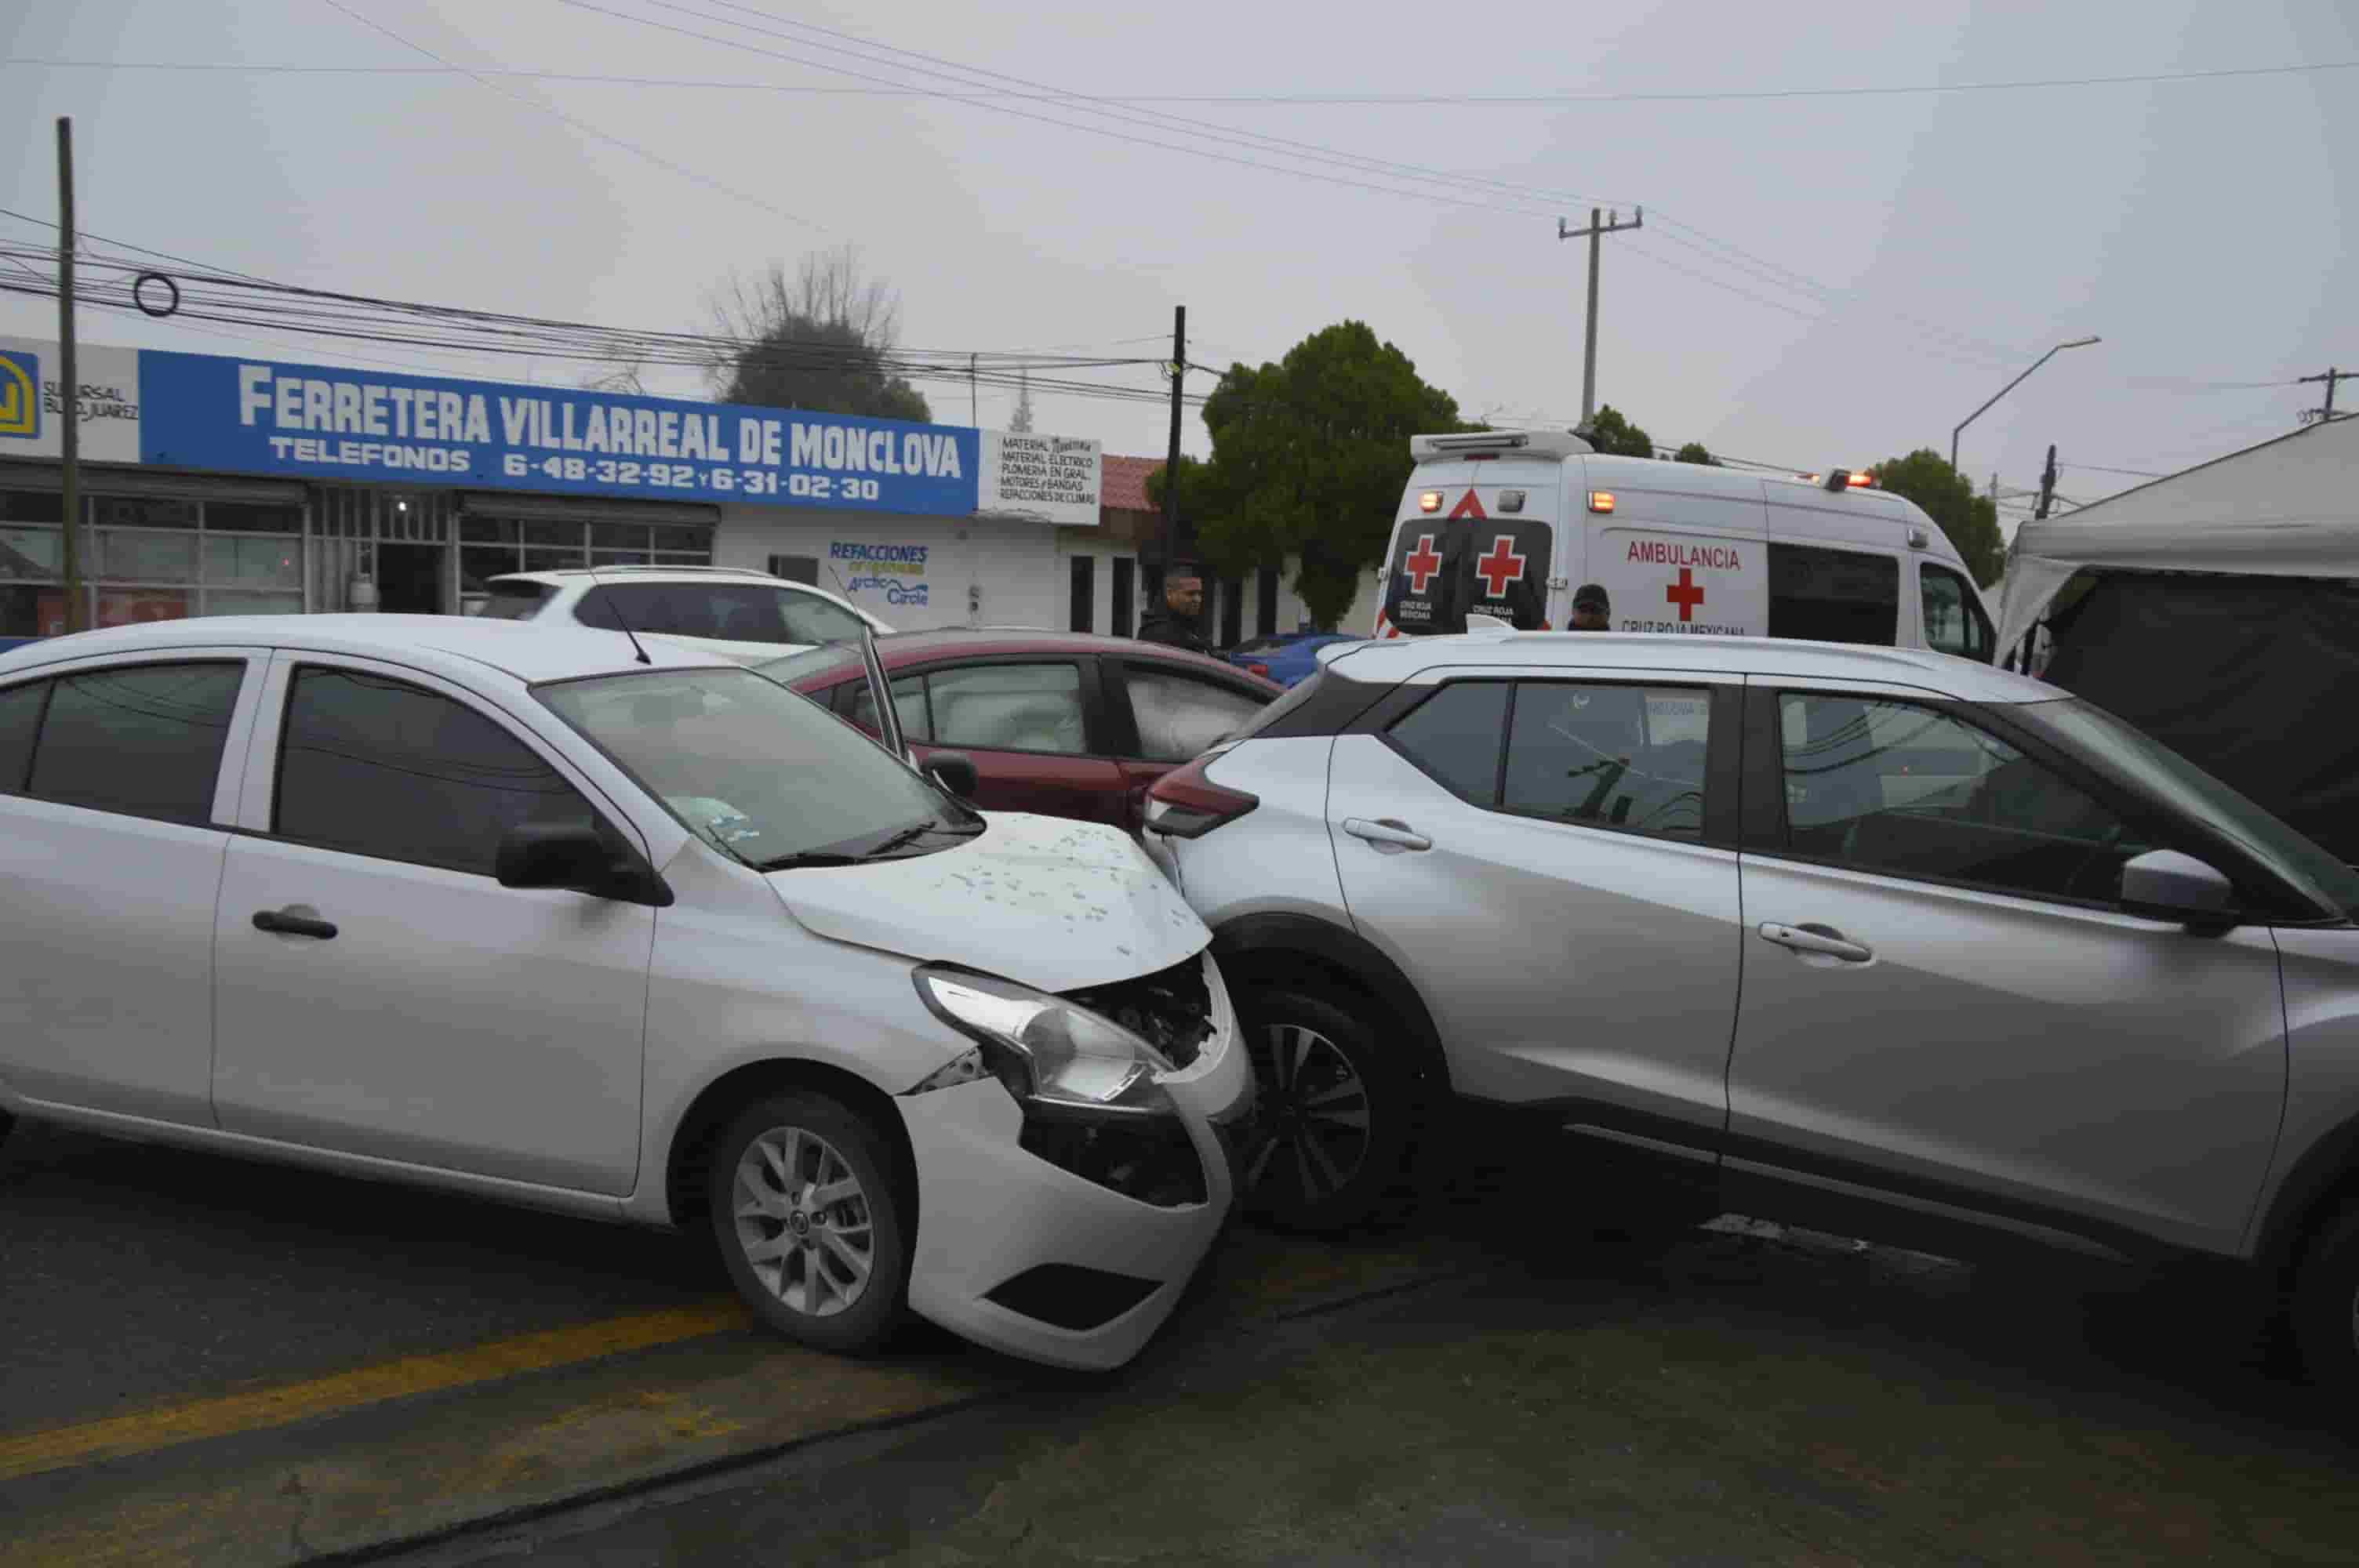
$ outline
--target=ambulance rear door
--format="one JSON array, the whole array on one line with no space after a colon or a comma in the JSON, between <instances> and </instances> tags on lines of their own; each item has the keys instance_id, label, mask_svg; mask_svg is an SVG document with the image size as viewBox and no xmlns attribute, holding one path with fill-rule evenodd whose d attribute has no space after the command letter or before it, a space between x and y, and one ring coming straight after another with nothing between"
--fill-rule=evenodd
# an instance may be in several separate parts
<instances>
[{"instance_id":1,"label":"ambulance rear door","mask_svg":"<svg viewBox=\"0 0 2359 1568\"><path fill-rule=\"evenodd\" d=\"M1411 482L1386 565L1384 602L1375 633L1379 636L1462 633L1469 613L1486 613L1525 631L1552 626L1551 582L1558 554L1555 535L1564 464L1486 460L1422 465Z\"/></svg>"},{"instance_id":2,"label":"ambulance rear door","mask_svg":"<svg viewBox=\"0 0 2359 1568\"><path fill-rule=\"evenodd\" d=\"M1767 508L1761 481L1716 468L1646 462L1644 469L1621 469L1618 460L1592 458L1588 461L1586 579L1607 589L1614 631L1758 636L1767 635L1768 608Z\"/></svg>"}]
</instances>

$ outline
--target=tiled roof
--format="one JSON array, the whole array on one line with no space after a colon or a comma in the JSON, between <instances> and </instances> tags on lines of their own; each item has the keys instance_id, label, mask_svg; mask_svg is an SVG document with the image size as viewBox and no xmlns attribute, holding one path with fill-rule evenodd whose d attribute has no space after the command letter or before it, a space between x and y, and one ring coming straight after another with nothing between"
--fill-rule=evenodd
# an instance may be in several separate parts
<instances>
[{"instance_id":1,"label":"tiled roof","mask_svg":"<svg viewBox=\"0 0 2359 1568\"><path fill-rule=\"evenodd\" d=\"M1147 479L1164 466L1163 459L1106 455L1102 460L1101 503L1104 508L1145 512L1156 510L1147 490Z\"/></svg>"}]
</instances>

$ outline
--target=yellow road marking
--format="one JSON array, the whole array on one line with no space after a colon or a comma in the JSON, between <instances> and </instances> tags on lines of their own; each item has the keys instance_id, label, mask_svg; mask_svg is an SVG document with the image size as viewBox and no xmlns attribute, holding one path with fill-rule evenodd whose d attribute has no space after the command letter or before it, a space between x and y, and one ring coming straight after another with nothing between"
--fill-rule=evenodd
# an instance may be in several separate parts
<instances>
[{"instance_id":1,"label":"yellow road marking","mask_svg":"<svg viewBox=\"0 0 2359 1568\"><path fill-rule=\"evenodd\" d=\"M419 1355L293 1384L197 1400L84 1423L0 1438L0 1481L199 1440L223 1437L388 1400L591 1360L610 1355L748 1327L754 1320L735 1298L718 1298L705 1303L546 1331L450 1351Z\"/></svg>"}]
</instances>

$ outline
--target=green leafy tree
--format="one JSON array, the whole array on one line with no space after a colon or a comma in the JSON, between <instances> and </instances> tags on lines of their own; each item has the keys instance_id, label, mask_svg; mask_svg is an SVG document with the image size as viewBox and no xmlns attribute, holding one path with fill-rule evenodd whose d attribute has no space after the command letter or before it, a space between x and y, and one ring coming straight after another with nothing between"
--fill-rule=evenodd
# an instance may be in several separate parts
<instances>
[{"instance_id":1,"label":"green leafy tree","mask_svg":"<svg viewBox=\"0 0 2359 1568\"><path fill-rule=\"evenodd\" d=\"M1599 406L1591 422L1590 441L1597 452L1604 454L1653 458L1656 449L1651 438L1644 429L1634 425L1620 412L1608 404Z\"/></svg>"},{"instance_id":2,"label":"green leafy tree","mask_svg":"<svg viewBox=\"0 0 2359 1568\"><path fill-rule=\"evenodd\" d=\"M1408 445L1412 435L1463 430L1454 398L1420 380L1411 360L1361 322L1346 320L1310 335L1274 363L1231 366L1203 407L1213 451L1208 463L1183 460L1178 480L1182 517L1194 524L1206 561L1226 577L1295 561L1295 588L1318 625L1333 627L1356 595L1362 573L1383 560L1403 488L1414 465ZM1150 492L1160 504L1160 484L1150 481Z\"/></svg>"},{"instance_id":3,"label":"green leafy tree","mask_svg":"<svg viewBox=\"0 0 2359 1568\"><path fill-rule=\"evenodd\" d=\"M1921 448L1905 457L1888 460L1875 470L1878 485L1914 503L1940 526L1980 586L1986 588L1997 580L2005 568L2005 550L1992 499L1975 493L1972 482L1936 451Z\"/></svg>"},{"instance_id":4,"label":"green leafy tree","mask_svg":"<svg viewBox=\"0 0 2359 1568\"><path fill-rule=\"evenodd\" d=\"M708 382L723 401L924 422L931 417L926 398L892 367L898 337L899 297L882 281L863 276L856 251L848 245L803 257L792 276L777 262L755 277L733 276L709 301L714 333L723 341L704 367Z\"/></svg>"},{"instance_id":5,"label":"green leafy tree","mask_svg":"<svg viewBox=\"0 0 2359 1568\"><path fill-rule=\"evenodd\" d=\"M1674 461L1707 466L1721 466L1719 462L1701 443L1689 442L1678 449L1674 456Z\"/></svg>"}]
</instances>

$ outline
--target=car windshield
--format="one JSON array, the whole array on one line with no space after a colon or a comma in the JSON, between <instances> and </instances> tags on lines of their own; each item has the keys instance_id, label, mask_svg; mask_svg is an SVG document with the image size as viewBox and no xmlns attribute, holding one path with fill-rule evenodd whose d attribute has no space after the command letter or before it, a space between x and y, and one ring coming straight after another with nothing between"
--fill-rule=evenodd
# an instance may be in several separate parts
<instances>
[{"instance_id":1,"label":"car windshield","mask_svg":"<svg viewBox=\"0 0 2359 1568\"><path fill-rule=\"evenodd\" d=\"M757 869L842 863L884 853L924 852L981 831L984 821L849 725L758 672L742 668L695 668L652 671L549 683L534 688L538 698L623 768L695 834Z\"/></svg>"},{"instance_id":2,"label":"car windshield","mask_svg":"<svg viewBox=\"0 0 2359 1568\"><path fill-rule=\"evenodd\" d=\"M2024 704L2013 711L2061 745L2091 753L2131 778L2176 810L2202 820L2231 838L2314 901L2350 918L2359 918L2359 872L2253 801L2153 738L2098 707L2074 697Z\"/></svg>"}]
</instances>

